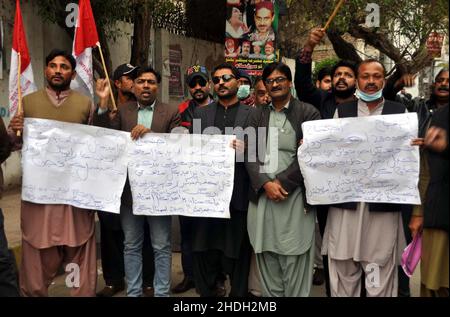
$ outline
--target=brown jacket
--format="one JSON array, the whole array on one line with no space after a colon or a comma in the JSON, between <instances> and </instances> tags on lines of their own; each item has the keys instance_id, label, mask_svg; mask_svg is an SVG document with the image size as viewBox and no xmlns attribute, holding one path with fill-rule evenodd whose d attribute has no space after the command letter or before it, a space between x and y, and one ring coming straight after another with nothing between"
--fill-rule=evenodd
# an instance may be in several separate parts
<instances>
[{"instance_id":1,"label":"brown jacket","mask_svg":"<svg viewBox=\"0 0 450 317\"><path fill-rule=\"evenodd\" d=\"M94 125L123 131L130 132L137 125L138 115L138 105L136 101L132 101L121 106L116 116L110 121L108 112L99 116L97 110L94 114ZM176 107L156 101L155 105L154 112L151 128L151 131L157 133L170 133L173 128L180 126L181 120Z\"/></svg>"},{"instance_id":2,"label":"brown jacket","mask_svg":"<svg viewBox=\"0 0 450 317\"><path fill-rule=\"evenodd\" d=\"M9 137L2 118L0 118L0 164L4 162L9 156L11 152L12 144L10 141ZM0 198L1 198L3 190L4 181L3 178L3 173L0 165Z\"/></svg>"}]
</instances>

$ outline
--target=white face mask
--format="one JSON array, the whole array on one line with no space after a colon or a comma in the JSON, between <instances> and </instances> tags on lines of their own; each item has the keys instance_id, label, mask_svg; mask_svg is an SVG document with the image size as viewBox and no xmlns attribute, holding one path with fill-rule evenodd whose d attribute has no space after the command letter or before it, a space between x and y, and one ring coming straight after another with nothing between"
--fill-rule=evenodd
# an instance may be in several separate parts
<instances>
[{"instance_id":1,"label":"white face mask","mask_svg":"<svg viewBox=\"0 0 450 317\"><path fill-rule=\"evenodd\" d=\"M369 94L364 92L360 90L358 84L357 86L355 94L357 98L365 102L372 102L382 98L383 97L383 93L384 85L383 83L383 87L378 91L372 94Z\"/></svg>"},{"instance_id":2,"label":"white face mask","mask_svg":"<svg viewBox=\"0 0 450 317\"><path fill-rule=\"evenodd\" d=\"M238 90L237 95L238 99L242 100L248 98L250 94L250 85L240 85Z\"/></svg>"}]
</instances>

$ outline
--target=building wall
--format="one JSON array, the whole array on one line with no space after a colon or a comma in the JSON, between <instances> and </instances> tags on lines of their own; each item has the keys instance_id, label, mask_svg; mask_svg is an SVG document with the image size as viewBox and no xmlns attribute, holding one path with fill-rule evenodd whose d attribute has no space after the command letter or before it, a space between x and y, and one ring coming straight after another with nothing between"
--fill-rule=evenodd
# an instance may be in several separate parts
<instances>
[{"instance_id":1,"label":"building wall","mask_svg":"<svg viewBox=\"0 0 450 317\"><path fill-rule=\"evenodd\" d=\"M21 7L29 51L31 52L31 60L34 74L35 82L38 87L42 87L43 83L42 71L44 63L44 50L46 41L50 40L49 36L45 33L46 30L41 20L33 11L31 3L22 1ZM0 113L6 125L10 122L10 115L8 110L9 106L9 87L9 76L13 27L14 21L15 1L1 1L4 8L0 13L3 19L4 37L3 75L0 81ZM15 152L1 165L4 173L5 187L6 188L20 185L21 179L20 152Z\"/></svg>"},{"instance_id":2,"label":"building wall","mask_svg":"<svg viewBox=\"0 0 450 317\"><path fill-rule=\"evenodd\" d=\"M224 62L224 45L205 41L197 39L184 37L179 35L171 34L165 30L159 28L156 32L158 40L161 45L157 45L156 53L155 55L157 67L161 67L158 69L162 74L162 90L163 88L162 101L174 104L178 104L186 98L188 98L187 89L185 83L185 72L188 67L197 64L204 65L210 71L219 64ZM183 97L170 96L168 86L169 88L170 67L169 69L169 51L170 47L175 48L181 51L181 80L184 93Z\"/></svg>"},{"instance_id":3,"label":"building wall","mask_svg":"<svg viewBox=\"0 0 450 317\"><path fill-rule=\"evenodd\" d=\"M168 86L170 74L169 63L169 46L176 46L182 51L181 66L181 79L183 90L185 92L184 75L186 68L193 64L204 64L210 69L224 60L223 54L224 46L218 44L171 34L165 30L157 29L150 32L151 46L149 57L150 63L157 70L162 73L163 77L158 98L164 102L178 104L185 97L170 98ZM35 82L38 88L42 88L46 82L43 73L45 65L45 57L54 47L72 51L72 41L69 35L55 24L43 23L41 17L34 12L31 3L27 1L21 1L21 8L33 70ZM4 8L0 13L2 17L5 37L4 41L3 72L0 81L0 114L7 126L10 120L8 94L9 74L14 16L14 1L0 1ZM119 65L130 61L133 28L131 24L125 23L118 23L118 28L122 31L114 43L112 40L109 44L113 69ZM14 153L2 164L5 182L5 189L21 185L21 178L20 151Z\"/></svg>"}]
</instances>

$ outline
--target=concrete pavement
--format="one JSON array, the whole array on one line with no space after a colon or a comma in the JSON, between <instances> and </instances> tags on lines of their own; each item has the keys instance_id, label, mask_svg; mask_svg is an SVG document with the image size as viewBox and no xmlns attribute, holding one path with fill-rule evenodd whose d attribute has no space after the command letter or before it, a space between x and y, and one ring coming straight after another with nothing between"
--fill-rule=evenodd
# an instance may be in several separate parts
<instances>
[{"instance_id":1,"label":"concrete pavement","mask_svg":"<svg viewBox=\"0 0 450 317\"><path fill-rule=\"evenodd\" d=\"M0 201L0 207L3 211L5 219L5 231L9 246L13 250L17 260L20 261L21 232L20 229L20 188L4 192L3 197ZM178 221L174 218L173 225L173 236L174 250L172 264L172 286L177 285L183 278L181 263L181 255L179 251ZM70 289L65 286L65 275L61 275L55 279L49 290L50 296L64 297L69 296ZM412 296L418 297L420 293L420 268L417 268L410 282ZM323 284L320 286L313 286L311 294L311 297L326 297L325 288ZM98 261L98 277L97 290L101 290L104 286L104 281L102 275L100 261ZM177 294L177 297L197 297L198 295L193 288L191 290L182 294ZM121 297L126 296L125 292L121 292L115 296ZM229 292L229 286L227 282L227 289Z\"/></svg>"}]
</instances>

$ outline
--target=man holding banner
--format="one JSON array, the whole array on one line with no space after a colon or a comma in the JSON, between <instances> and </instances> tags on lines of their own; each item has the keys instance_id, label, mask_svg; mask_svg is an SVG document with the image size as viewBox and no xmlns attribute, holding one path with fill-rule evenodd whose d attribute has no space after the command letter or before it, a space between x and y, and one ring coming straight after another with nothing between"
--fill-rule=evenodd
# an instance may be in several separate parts
<instances>
[{"instance_id":1,"label":"man holding banner","mask_svg":"<svg viewBox=\"0 0 450 317\"><path fill-rule=\"evenodd\" d=\"M389 203L348 202L340 204L330 205L322 246L322 254L328 254L331 296L338 297L357 297L361 295L361 279L368 275L365 284L367 296L396 297L398 289L398 266L402 251L405 246L401 212L402 205ZM385 68L379 61L370 59L360 63L357 69L357 86L356 95L359 100L344 104L339 104L333 118L360 117L405 113L406 109L402 104L385 100L383 96L383 88L385 84Z\"/></svg>"},{"instance_id":2,"label":"man holding banner","mask_svg":"<svg viewBox=\"0 0 450 317\"><path fill-rule=\"evenodd\" d=\"M260 272L263 296L280 297L308 297L312 286L314 251L315 210L311 208L306 211L303 179L296 154L302 135L302 122L320 119L320 114L313 106L297 100L291 96L292 75L288 66L283 63L273 63L265 67L262 77L272 101L270 104L258 106L249 118L249 126L257 130L257 139L267 140L266 144L259 141L256 160L248 157L246 163L251 182L250 200L247 223L249 237L255 253L257 265Z\"/></svg>"},{"instance_id":3,"label":"man holding banner","mask_svg":"<svg viewBox=\"0 0 450 317\"><path fill-rule=\"evenodd\" d=\"M249 178L243 162L235 162L233 192L229 206L231 219L195 218L192 225L193 241L192 245L194 278L196 287L202 297L216 297L225 296L225 290L217 286L223 273L229 274L231 287L229 297L243 297L247 295L248 289L248 278L250 266L251 252L246 226L248 199ZM214 134L235 134L238 140L234 143L233 148L242 150L243 129L247 127L247 123L252 108L239 102L237 94L240 85L238 69L227 63L217 66L212 73L212 79L215 91L219 100L204 107L197 108L194 114L193 133ZM201 123L201 129L199 132L196 123L200 119Z\"/></svg>"},{"instance_id":4,"label":"man holding banner","mask_svg":"<svg viewBox=\"0 0 450 317\"><path fill-rule=\"evenodd\" d=\"M151 243L153 248L155 263L154 285L155 297L166 297L170 295L172 250L171 249L171 216L150 216L146 217L133 214L132 209L133 200L128 178L123 192L120 212L122 227L125 236L124 247L125 276L127 284L127 296L142 296L142 249L144 238L144 221L149 223ZM101 103L99 111L95 116L96 125L123 131L130 132L134 141L150 132L161 133L170 133L172 129L179 126L181 121L177 108L157 101L156 98L161 80L160 74L150 67L141 67L137 72L133 88L137 101L130 102L122 106L118 111L117 115L111 119L107 106L110 93L106 80L99 82L97 89L99 96L106 101Z\"/></svg>"},{"instance_id":5,"label":"man holding banner","mask_svg":"<svg viewBox=\"0 0 450 317\"><path fill-rule=\"evenodd\" d=\"M20 269L20 289L23 296L48 296L48 288L61 265L65 264L65 269L73 273L73 280L71 292L72 296L95 296L97 277L96 257L95 226L95 212L63 204L39 204L22 201L21 210L22 245L22 259ZM10 127L14 132L23 130L24 118L35 118L56 120L70 123L91 124L93 115L94 105L89 98L70 89L70 83L76 75L76 61L70 53L55 48L46 58L45 76L47 81L47 87L24 97L23 102L23 111L15 114L10 123ZM17 138L15 142L20 146L21 140Z\"/></svg>"}]
</instances>

